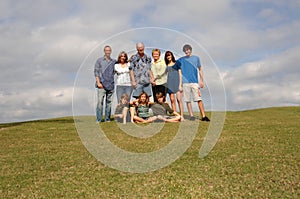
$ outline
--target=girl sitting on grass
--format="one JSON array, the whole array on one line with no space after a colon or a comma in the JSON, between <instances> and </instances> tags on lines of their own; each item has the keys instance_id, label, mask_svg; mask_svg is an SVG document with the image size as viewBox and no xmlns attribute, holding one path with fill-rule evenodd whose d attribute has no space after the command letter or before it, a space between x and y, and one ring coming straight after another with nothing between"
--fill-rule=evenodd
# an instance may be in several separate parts
<instances>
[{"instance_id":1,"label":"girl sitting on grass","mask_svg":"<svg viewBox=\"0 0 300 199\"><path fill-rule=\"evenodd\" d=\"M149 97L146 92L142 92L139 96L137 100L132 101L134 102L130 102L131 108L130 106L131 121L132 123L136 122L137 123L149 123L154 121L158 118L156 116L152 117L150 117L150 114L149 109L152 104L154 104L154 102L150 102L149 99ZM137 114L135 116L135 110Z\"/></svg>"}]
</instances>

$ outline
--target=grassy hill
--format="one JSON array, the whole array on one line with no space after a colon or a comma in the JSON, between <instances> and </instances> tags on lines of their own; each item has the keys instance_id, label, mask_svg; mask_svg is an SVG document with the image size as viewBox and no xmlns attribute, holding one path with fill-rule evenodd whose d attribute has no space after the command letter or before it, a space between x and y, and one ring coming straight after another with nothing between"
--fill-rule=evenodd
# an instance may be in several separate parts
<instances>
[{"instance_id":1,"label":"grassy hill","mask_svg":"<svg viewBox=\"0 0 300 199\"><path fill-rule=\"evenodd\" d=\"M20 123L0 124L0 198L144 198L296 198L300 198L300 107L285 107L283 108L273 108L227 113L224 129L218 142L214 148L206 158L199 160L199 150L208 127L209 123L200 122L198 132L191 146L178 160L163 169L143 174L127 173L112 169L97 161L84 147L76 131L73 118L62 118ZM170 141L175 134L178 124L166 124L162 133L147 139L140 139L132 137L122 132L115 123L101 123L101 128L105 129L109 138L117 145L127 150L145 152L158 149Z\"/></svg>"}]
</instances>

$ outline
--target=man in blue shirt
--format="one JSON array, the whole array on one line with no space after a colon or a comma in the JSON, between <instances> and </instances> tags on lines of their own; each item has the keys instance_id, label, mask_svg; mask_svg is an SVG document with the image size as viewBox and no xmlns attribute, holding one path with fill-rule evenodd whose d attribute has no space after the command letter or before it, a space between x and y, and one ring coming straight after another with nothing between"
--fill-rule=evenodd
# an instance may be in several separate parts
<instances>
[{"instance_id":1,"label":"man in blue shirt","mask_svg":"<svg viewBox=\"0 0 300 199\"><path fill-rule=\"evenodd\" d=\"M130 66L129 68L132 85L134 89L133 93L133 97L138 98L141 92L146 92L148 96L151 96L151 84L149 83L153 82L153 79L151 71L151 57L150 57L144 53L144 44L140 42L136 44L137 54L133 55L130 60Z\"/></svg>"},{"instance_id":2,"label":"man in blue shirt","mask_svg":"<svg viewBox=\"0 0 300 199\"><path fill-rule=\"evenodd\" d=\"M192 55L192 47L188 44L187 44L183 46L183 52L187 55L183 57L182 57L178 60L181 64L182 75L182 79L183 87L184 97L191 120L195 120L195 116L194 118L192 108L191 102L191 98L196 102L198 103L198 106L202 116L202 121L210 121L208 117L205 114L204 107L201 96L200 89L204 87L203 74L202 68L200 63L200 59L198 56ZM199 78L200 76L200 80L199 82Z\"/></svg>"},{"instance_id":3,"label":"man in blue shirt","mask_svg":"<svg viewBox=\"0 0 300 199\"><path fill-rule=\"evenodd\" d=\"M112 51L110 46L105 46L104 49L104 56L100 58L96 61L94 69L94 73L96 80L97 97L96 118L96 122L100 122L102 121L103 109L103 105L104 97L106 97L105 106L105 117L104 121L109 122L110 120L112 99L114 91L114 66L116 62L116 60L111 58L110 56Z\"/></svg>"}]
</instances>

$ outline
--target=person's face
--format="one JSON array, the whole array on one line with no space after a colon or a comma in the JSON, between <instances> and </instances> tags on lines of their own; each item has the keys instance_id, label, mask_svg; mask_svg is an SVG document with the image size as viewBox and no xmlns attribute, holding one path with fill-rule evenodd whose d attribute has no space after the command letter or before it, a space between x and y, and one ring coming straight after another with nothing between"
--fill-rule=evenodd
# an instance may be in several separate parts
<instances>
[{"instance_id":1,"label":"person's face","mask_svg":"<svg viewBox=\"0 0 300 199\"><path fill-rule=\"evenodd\" d=\"M154 61L155 61L159 60L160 56L159 52L154 51L152 54Z\"/></svg>"},{"instance_id":2,"label":"person's face","mask_svg":"<svg viewBox=\"0 0 300 199\"><path fill-rule=\"evenodd\" d=\"M137 48L137 52L140 54L144 54L144 46L142 45L138 45Z\"/></svg>"},{"instance_id":3,"label":"person's face","mask_svg":"<svg viewBox=\"0 0 300 199\"><path fill-rule=\"evenodd\" d=\"M142 103L146 102L146 95L145 94L141 95L141 99L140 97L141 102L144 102Z\"/></svg>"},{"instance_id":4,"label":"person's face","mask_svg":"<svg viewBox=\"0 0 300 199\"><path fill-rule=\"evenodd\" d=\"M163 103L164 99L165 98L161 97L156 100L160 103Z\"/></svg>"},{"instance_id":5,"label":"person's face","mask_svg":"<svg viewBox=\"0 0 300 199\"><path fill-rule=\"evenodd\" d=\"M167 59L170 63L172 60L172 55L170 54L167 55Z\"/></svg>"},{"instance_id":6,"label":"person's face","mask_svg":"<svg viewBox=\"0 0 300 199\"><path fill-rule=\"evenodd\" d=\"M192 51L189 49L185 49L185 51L184 51L187 56L191 56Z\"/></svg>"},{"instance_id":7,"label":"person's face","mask_svg":"<svg viewBox=\"0 0 300 199\"><path fill-rule=\"evenodd\" d=\"M124 99L121 99L121 103L123 104L127 104L128 102L126 98L122 98Z\"/></svg>"},{"instance_id":8,"label":"person's face","mask_svg":"<svg viewBox=\"0 0 300 199\"><path fill-rule=\"evenodd\" d=\"M120 59L121 64L122 63L125 63L126 55L125 54L121 54Z\"/></svg>"},{"instance_id":9,"label":"person's face","mask_svg":"<svg viewBox=\"0 0 300 199\"><path fill-rule=\"evenodd\" d=\"M110 47L106 47L104 50L104 53L106 57L110 57L111 53L111 48Z\"/></svg>"}]
</instances>

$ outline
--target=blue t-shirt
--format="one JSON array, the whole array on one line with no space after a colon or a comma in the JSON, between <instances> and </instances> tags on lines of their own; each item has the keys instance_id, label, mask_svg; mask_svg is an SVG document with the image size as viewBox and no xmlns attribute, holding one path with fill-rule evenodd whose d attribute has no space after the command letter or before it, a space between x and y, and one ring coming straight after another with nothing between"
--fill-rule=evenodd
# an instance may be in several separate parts
<instances>
[{"instance_id":1,"label":"blue t-shirt","mask_svg":"<svg viewBox=\"0 0 300 199\"><path fill-rule=\"evenodd\" d=\"M198 77L199 75L199 70L201 66L200 62L200 58L197 56L193 55L191 56L186 56L182 57L178 60L181 64L182 76L182 83L199 83Z\"/></svg>"}]
</instances>

